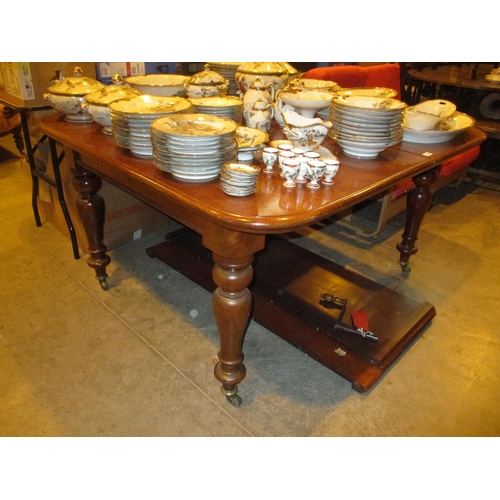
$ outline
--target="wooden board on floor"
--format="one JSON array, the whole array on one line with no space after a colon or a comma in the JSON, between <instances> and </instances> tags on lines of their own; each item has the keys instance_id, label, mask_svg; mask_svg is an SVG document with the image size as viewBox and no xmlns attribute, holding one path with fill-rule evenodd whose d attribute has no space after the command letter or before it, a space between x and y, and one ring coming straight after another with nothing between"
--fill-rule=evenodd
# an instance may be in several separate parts
<instances>
[{"instance_id":1,"label":"wooden board on floor","mask_svg":"<svg viewBox=\"0 0 500 500\"><path fill-rule=\"evenodd\" d=\"M433 306L427 302L419 303L301 247L281 237L269 236L266 243L266 248L257 254L254 261L255 277L250 287L253 297L253 319L288 342L351 382L354 389L359 392L364 392L371 388L404 351L419 335L436 314ZM193 231L182 229L167 235L166 241L147 249L148 254L163 261L209 291L215 290L212 274L213 263L211 253L202 246L200 236ZM344 333L334 328L340 313L340 308L331 307L320 298L324 292L347 300L347 307L342 322L343 326L352 327L350 311L366 311L370 328L379 339L375 342L353 333Z\"/></svg>"}]
</instances>

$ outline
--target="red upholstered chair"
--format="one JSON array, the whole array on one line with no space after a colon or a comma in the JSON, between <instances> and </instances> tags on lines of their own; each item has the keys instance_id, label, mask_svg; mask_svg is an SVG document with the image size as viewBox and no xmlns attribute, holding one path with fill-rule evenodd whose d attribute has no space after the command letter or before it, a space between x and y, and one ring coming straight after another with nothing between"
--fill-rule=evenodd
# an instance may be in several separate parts
<instances>
[{"instance_id":1,"label":"red upholstered chair","mask_svg":"<svg viewBox=\"0 0 500 500\"><path fill-rule=\"evenodd\" d=\"M366 69L358 66L351 65L347 66L335 66L314 68L306 72L302 77L306 78L323 80L327 80L335 82L342 87L346 88L367 87L366 83L368 76Z\"/></svg>"},{"instance_id":2,"label":"red upholstered chair","mask_svg":"<svg viewBox=\"0 0 500 500\"><path fill-rule=\"evenodd\" d=\"M364 67L367 73L366 87L381 87L390 88L396 90L398 93L396 97L401 100L401 73L399 64L395 63L386 63L388 64L383 64Z\"/></svg>"}]
</instances>

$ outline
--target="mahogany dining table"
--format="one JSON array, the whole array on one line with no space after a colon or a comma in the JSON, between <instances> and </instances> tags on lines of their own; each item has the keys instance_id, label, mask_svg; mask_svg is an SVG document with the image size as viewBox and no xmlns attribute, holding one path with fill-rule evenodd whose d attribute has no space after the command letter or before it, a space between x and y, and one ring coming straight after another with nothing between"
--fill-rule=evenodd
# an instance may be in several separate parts
<instances>
[{"instance_id":1,"label":"mahogany dining table","mask_svg":"<svg viewBox=\"0 0 500 500\"><path fill-rule=\"evenodd\" d=\"M224 395L235 406L242 404L237 387L245 378L246 368L243 362L243 340L249 322L252 318L351 382L353 389L363 393L371 388L430 322L436 313L434 307L426 302L418 303L304 249L285 237L293 232L312 225L376 195L405 179L412 178L416 186L409 192L406 222L401 241L397 246L402 271L408 273L410 256L417 251L415 244L421 222L431 203L431 188L442 162L485 141L485 134L473 126L448 142L437 144L400 143L383 151L374 159L359 159L346 156L335 142L328 137L323 144L340 158L340 168L333 185L314 190L302 185L292 189L285 187L278 173L270 175L261 172L255 194L244 197L232 197L221 191L218 179L203 183L180 182L155 166L152 159L135 157L129 150L118 146L94 123L69 123L60 115L49 115L38 121L38 126L49 139L63 145L66 158L71 160L72 183L78 194L76 210L88 237L88 265L93 269L102 288L108 289L106 267L111 262L103 242L104 202L98 191L104 179L145 202L182 224L186 229L173 235L167 234L165 241L147 250L150 256L159 258L212 292L212 308L220 339L220 348L214 372ZM360 309L367 312L371 330L378 334L378 343L348 331L350 313ZM347 299L347 311L342 320L337 309L320 300L324 293ZM284 139L280 129L269 132L272 139Z\"/></svg>"}]
</instances>

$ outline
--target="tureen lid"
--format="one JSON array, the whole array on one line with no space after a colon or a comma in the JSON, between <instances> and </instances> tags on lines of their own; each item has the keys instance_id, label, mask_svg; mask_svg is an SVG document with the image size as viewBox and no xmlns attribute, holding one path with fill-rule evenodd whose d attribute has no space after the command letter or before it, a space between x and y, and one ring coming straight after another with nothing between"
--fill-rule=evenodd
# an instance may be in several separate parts
<instances>
[{"instance_id":1,"label":"tureen lid","mask_svg":"<svg viewBox=\"0 0 500 500\"><path fill-rule=\"evenodd\" d=\"M49 93L63 95L86 95L94 92L106 86L95 79L83 76L83 70L79 67L75 67L73 71L73 76L59 81L47 89Z\"/></svg>"},{"instance_id":2,"label":"tureen lid","mask_svg":"<svg viewBox=\"0 0 500 500\"><path fill-rule=\"evenodd\" d=\"M84 97L85 101L91 104L107 105L116 100L141 95L143 93L135 89L124 84L124 80L122 76L117 74L112 77L112 85L106 86Z\"/></svg>"},{"instance_id":3,"label":"tureen lid","mask_svg":"<svg viewBox=\"0 0 500 500\"><path fill-rule=\"evenodd\" d=\"M275 75L290 74L286 67L282 63L276 62L247 62L241 64L238 68L238 72L248 73L253 74L271 74Z\"/></svg>"},{"instance_id":4,"label":"tureen lid","mask_svg":"<svg viewBox=\"0 0 500 500\"><path fill-rule=\"evenodd\" d=\"M208 63L204 65L204 70L193 75L187 82L188 84L195 85L218 85L225 84L226 80L222 75L216 72L211 70L211 67Z\"/></svg>"}]
</instances>

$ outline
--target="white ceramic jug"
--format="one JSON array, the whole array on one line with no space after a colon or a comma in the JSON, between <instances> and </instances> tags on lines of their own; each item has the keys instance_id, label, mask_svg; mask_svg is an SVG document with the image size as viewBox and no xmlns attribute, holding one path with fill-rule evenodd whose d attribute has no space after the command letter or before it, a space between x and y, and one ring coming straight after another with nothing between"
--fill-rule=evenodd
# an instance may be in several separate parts
<instances>
[{"instance_id":1,"label":"white ceramic jug","mask_svg":"<svg viewBox=\"0 0 500 500\"><path fill-rule=\"evenodd\" d=\"M259 129L264 131L269 132L274 114L274 110L273 105L261 100L259 100L254 103L252 107L244 109L244 116L246 124L249 127Z\"/></svg>"}]
</instances>

